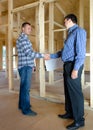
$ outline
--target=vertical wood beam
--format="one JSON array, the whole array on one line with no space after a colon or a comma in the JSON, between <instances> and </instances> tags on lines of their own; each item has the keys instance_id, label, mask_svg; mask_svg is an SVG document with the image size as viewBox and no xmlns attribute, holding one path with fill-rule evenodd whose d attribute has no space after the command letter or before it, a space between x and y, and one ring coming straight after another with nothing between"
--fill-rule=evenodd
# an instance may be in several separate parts
<instances>
[{"instance_id":1,"label":"vertical wood beam","mask_svg":"<svg viewBox=\"0 0 93 130\"><path fill-rule=\"evenodd\" d=\"M39 37L40 51L42 53L44 53L45 49L45 44L44 46L45 42L44 32L45 34L44 30L45 32L44 25L44 5L43 0L40 0L39 9ZM45 72L43 59L40 59L40 95L41 97L45 97Z\"/></svg>"},{"instance_id":2,"label":"vertical wood beam","mask_svg":"<svg viewBox=\"0 0 93 130\"><path fill-rule=\"evenodd\" d=\"M54 3L49 3L49 51L50 53L54 53L54 30L53 32L54 26ZM54 80L54 71L50 71L49 74L49 83L52 83Z\"/></svg>"},{"instance_id":3,"label":"vertical wood beam","mask_svg":"<svg viewBox=\"0 0 93 130\"><path fill-rule=\"evenodd\" d=\"M84 27L84 0L79 0L79 25L82 27Z\"/></svg>"},{"instance_id":4,"label":"vertical wood beam","mask_svg":"<svg viewBox=\"0 0 93 130\"><path fill-rule=\"evenodd\" d=\"M39 10L39 8L40 7L36 6L35 11L35 32L36 38L35 36L36 46L36 50L38 53L39 49L39 12L38 14ZM36 72L35 77L36 75L36 81L38 81L39 73L39 61L40 60L36 59Z\"/></svg>"},{"instance_id":5,"label":"vertical wood beam","mask_svg":"<svg viewBox=\"0 0 93 130\"><path fill-rule=\"evenodd\" d=\"M19 36L21 30L20 27L21 22L20 21L20 12L18 12L17 15L17 32Z\"/></svg>"},{"instance_id":6,"label":"vertical wood beam","mask_svg":"<svg viewBox=\"0 0 93 130\"><path fill-rule=\"evenodd\" d=\"M0 43L0 70L2 70L2 64L3 54L3 50L2 52L3 47L2 40Z\"/></svg>"},{"instance_id":7,"label":"vertical wood beam","mask_svg":"<svg viewBox=\"0 0 93 130\"><path fill-rule=\"evenodd\" d=\"M0 43L0 70L2 70L2 40ZM1 10L0 11L0 24L2 24L2 21ZM1 8L1 2L0 4L0 8Z\"/></svg>"},{"instance_id":8,"label":"vertical wood beam","mask_svg":"<svg viewBox=\"0 0 93 130\"><path fill-rule=\"evenodd\" d=\"M20 27L21 22L20 21L20 12L17 12L17 33L19 37L19 35L21 30ZM16 59L16 67L18 63L18 57L17 55L15 61ZM18 70L17 68L17 79L19 79L19 75ZM16 55L17 53L17 47L15 51L16 51Z\"/></svg>"},{"instance_id":9,"label":"vertical wood beam","mask_svg":"<svg viewBox=\"0 0 93 130\"><path fill-rule=\"evenodd\" d=\"M8 35L7 37L8 32L8 28L6 26L6 33L5 40L6 52L6 78L9 77L8 74Z\"/></svg>"},{"instance_id":10,"label":"vertical wood beam","mask_svg":"<svg viewBox=\"0 0 93 130\"><path fill-rule=\"evenodd\" d=\"M36 51L39 51L39 12L38 14L39 10L39 7L37 5L35 12L35 30L36 38L35 36L36 44Z\"/></svg>"},{"instance_id":11,"label":"vertical wood beam","mask_svg":"<svg viewBox=\"0 0 93 130\"><path fill-rule=\"evenodd\" d=\"M84 0L79 0L79 24L83 29L84 25ZM82 81L82 88L84 88L85 78L84 74L84 70L83 68L81 83Z\"/></svg>"},{"instance_id":12,"label":"vertical wood beam","mask_svg":"<svg viewBox=\"0 0 93 130\"><path fill-rule=\"evenodd\" d=\"M9 77L8 79L9 83L9 90L13 90L14 89L13 86L13 56L12 58L13 54L13 39L12 41L13 33L13 13L12 15L11 11L13 8L13 0L8 0L8 60L9 74L8 73Z\"/></svg>"},{"instance_id":13,"label":"vertical wood beam","mask_svg":"<svg viewBox=\"0 0 93 130\"><path fill-rule=\"evenodd\" d=\"M1 11L0 12L0 24L2 24L2 20ZM1 7L1 2L0 4L0 9Z\"/></svg>"},{"instance_id":14,"label":"vertical wood beam","mask_svg":"<svg viewBox=\"0 0 93 130\"><path fill-rule=\"evenodd\" d=\"M90 11L90 105L93 109L93 0L90 0L90 9L89 7Z\"/></svg>"}]
</instances>

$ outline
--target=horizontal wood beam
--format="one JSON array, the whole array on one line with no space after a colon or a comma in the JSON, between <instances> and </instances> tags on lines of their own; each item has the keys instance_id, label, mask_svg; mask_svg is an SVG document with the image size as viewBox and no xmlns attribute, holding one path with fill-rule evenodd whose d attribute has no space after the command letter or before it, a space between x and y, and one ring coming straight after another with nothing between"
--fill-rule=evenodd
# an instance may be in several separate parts
<instances>
[{"instance_id":1,"label":"horizontal wood beam","mask_svg":"<svg viewBox=\"0 0 93 130\"><path fill-rule=\"evenodd\" d=\"M52 2L56 2L56 0L42 0L43 2L48 3Z\"/></svg>"},{"instance_id":2,"label":"horizontal wood beam","mask_svg":"<svg viewBox=\"0 0 93 130\"><path fill-rule=\"evenodd\" d=\"M66 27L54 21L54 23L57 27L58 26L62 28L64 28Z\"/></svg>"},{"instance_id":3,"label":"horizontal wood beam","mask_svg":"<svg viewBox=\"0 0 93 130\"><path fill-rule=\"evenodd\" d=\"M55 3L55 5L64 16L66 15L66 13L58 3Z\"/></svg>"},{"instance_id":4,"label":"horizontal wood beam","mask_svg":"<svg viewBox=\"0 0 93 130\"><path fill-rule=\"evenodd\" d=\"M40 4L40 2L38 1L36 2L22 6L16 8L12 10L13 13L17 12L30 8L34 7ZM56 0L41 0L45 3L54 2Z\"/></svg>"},{"instance_id":5,"label":"horizontal wood beam","mask_svg":"<svg viewBox=\"0 0 93 130\"><path fill-rule=\"evenodd\" d=\"M16 8L12 10L13 13L17 12L30 8L37 6L39 3L40 2L36 2L22 6Z\"/></svg>"},{"instance_id":6,"label":"horizontal wood beam","mask_svg":"<svg viewBox=\"0 0 93 130\"><path fill-rule=\"evenodd\" d=\"M44 23L47 24L45 23L49 23L49 20L46 20Z\"/></svg>"},{"instance_id":7,"label":"horizontal wood beam","mask_svg":"<svg viewBox=\"0 0 93 130\"><path fill-rule=\"evenodd\" d=\"M58 29L54 30L54 32L65 31L66 31L65 27L64 29Z\"/></svg>"}]
</instances>

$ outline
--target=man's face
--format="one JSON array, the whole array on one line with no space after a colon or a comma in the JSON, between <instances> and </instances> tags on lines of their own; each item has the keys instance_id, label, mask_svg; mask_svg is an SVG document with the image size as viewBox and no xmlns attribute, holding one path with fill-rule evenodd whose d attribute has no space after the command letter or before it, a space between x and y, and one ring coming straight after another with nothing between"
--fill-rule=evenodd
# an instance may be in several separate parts
<instances>
[{"instance_id":1,"label":"man's face","mask_svg":"<svg viewBox=\"0 0 93 130\"><path fill-rule=\"evenodd\" d=\"M22 30L25 34L30 35L31 33L31 29L32 31L31 26L32 25L27 25L29 24L25 25L26 26L22 28Z\"/></svg>"},{"instance_id":2,"label":"man's face","mask_svg":"<svg viewBox=\"0 0 93 130\"><path fill-rule=\"evenodd\" d=\"M71 19L64 19L64 24L67 29L69 29L71 27L71 23L72 23Z\"/></svg>"}]
</instances>

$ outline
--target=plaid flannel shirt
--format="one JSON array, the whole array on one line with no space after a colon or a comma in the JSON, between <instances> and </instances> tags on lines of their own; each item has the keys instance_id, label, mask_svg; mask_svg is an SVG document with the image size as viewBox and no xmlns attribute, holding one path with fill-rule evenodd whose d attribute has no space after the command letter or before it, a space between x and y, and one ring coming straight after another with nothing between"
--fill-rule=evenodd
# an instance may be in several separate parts
<instances>
[{"instance_id":1,"label":"plaid flannel shirt","mask_svg":"<svg viewBox=\"0 0 93 130\"><path fill-rule=\"evenodd\" d=\"M18 55L18 69L23 68L21 67L27 66L34 67L34 59L37 58L43 58L44 56L45 55L34 51L32 47L32 45L28 37L25 33L21 33L19 37L16 42L17 51Z\"/></svg>"}]
</instances>

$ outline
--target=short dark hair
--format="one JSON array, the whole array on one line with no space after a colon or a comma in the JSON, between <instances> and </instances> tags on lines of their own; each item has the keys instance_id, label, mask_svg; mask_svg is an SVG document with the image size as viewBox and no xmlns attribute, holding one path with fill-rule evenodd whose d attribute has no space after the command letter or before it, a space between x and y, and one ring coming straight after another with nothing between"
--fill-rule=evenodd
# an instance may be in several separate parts
<instances>
[{"instance_id":1,"label":"short dark hair","mask_svg":"<svg viewBox=\"0 0 93 130\"><path fill-rule=\"evenodd\" d=\"M24 27L27 25L32 25L28 22L24 22L21 27L23 28Z\"/></svg>"},{"instance_id":2,"label":"short dark hair","mask_svg":"<svg viewBox=\"0 0 93 130\"><path fill-rule=\"evenodd\" d=\"M77 19L76 15L72 14L69 14L63 18L69 20L67 19L71 19L73 23L77 23Z\"/></svg>"}]
</instances>

